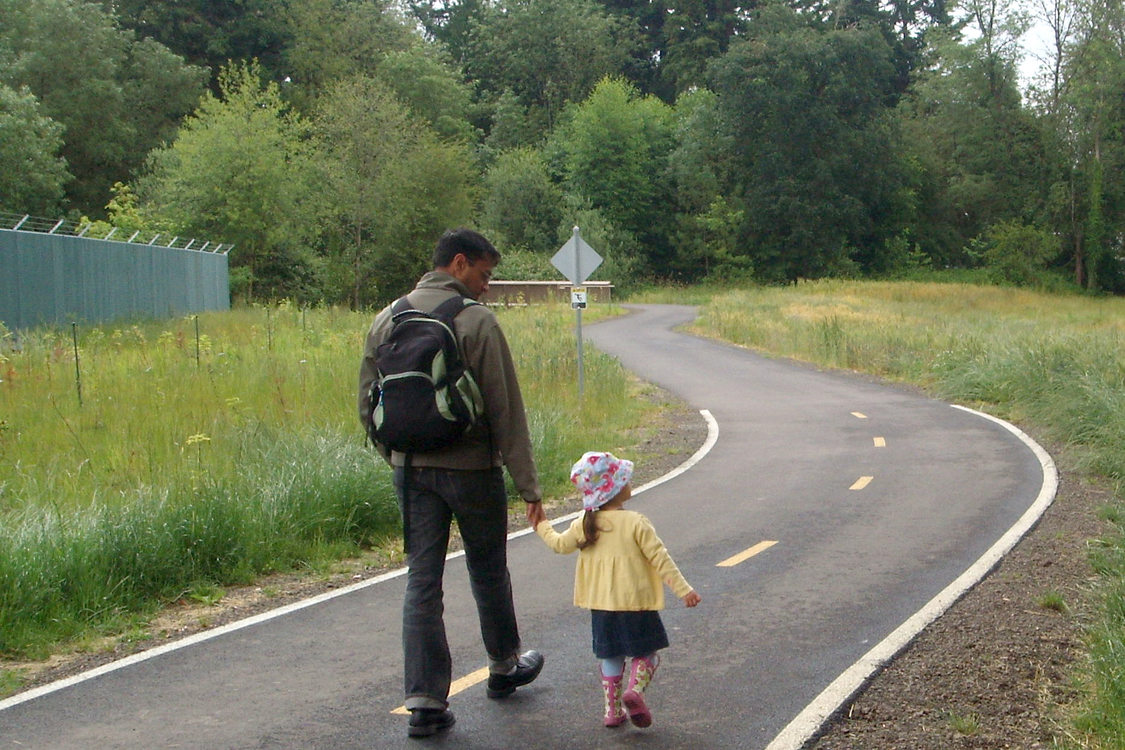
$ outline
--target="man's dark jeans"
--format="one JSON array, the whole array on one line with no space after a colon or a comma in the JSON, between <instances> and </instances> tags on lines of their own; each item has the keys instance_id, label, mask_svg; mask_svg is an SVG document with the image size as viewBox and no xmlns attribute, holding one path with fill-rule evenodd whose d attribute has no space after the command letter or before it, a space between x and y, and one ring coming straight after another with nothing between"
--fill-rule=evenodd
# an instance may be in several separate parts
<instances>
[{"instance_id":1,"label":"man's dark jeans","mask_svg":"<svg viewBox=\"0 0 1125 750\"><path fill-rule=\"evenodd\" d=\"M412 467L403 495L404 468L395 467L394 481L408 536L405 541L409 568L403 614L406 708L444 708L447 704L452 667L443 618L444 607L442 581L452 519L456 517L466 553L465 557L472 590L477 605L482 637L494 672L514 665L520 644L506 559L507 527L507 498L501 469L466 471Z\"/></svg>"}]
</instances>

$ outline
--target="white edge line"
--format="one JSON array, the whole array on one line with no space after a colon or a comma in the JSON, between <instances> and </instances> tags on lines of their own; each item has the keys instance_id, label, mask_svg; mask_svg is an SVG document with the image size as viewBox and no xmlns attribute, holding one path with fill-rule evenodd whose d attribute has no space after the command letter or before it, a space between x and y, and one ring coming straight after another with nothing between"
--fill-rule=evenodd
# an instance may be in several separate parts
<instances>
[{"instance_id":1,"label":"white edge line","mask_svg":"<svg viewBox=\"0 0 1125 750\"><path fill-rule=\"evenodd\" d=\"M216 628L200 632L172 642L146 650L95 668L18 694L0 702L1 711L100 676L162 655L206 641L331 600L404 575L408 569L403 567L360 582L287 605ZM703 445L685 462L671 471L635 490L634 495L673 479L694 466L712 449L718 438L718 425L709 411L700 410L708 426L708 435ZM532 529L528 528L508 535L509 540L533 533ZM552 524L574 519L582 513L578 512L552 521ZM452 560L465 554L463 550L448 554L447 560Z\"/></svg>"},{"instance_id":2,"label":"white edge line","mask_svg":"<svg viewBox=\"0 0 1125 750\"><path fill-rule=\"evenodd\" d=\"M840 675L777 735L765 750L799 750L815 737L824 723L861 690L870 678L913 640L926 627L940 616L972 587L985 577L1002 558L1037 522L1053 501L1057 492L1058 478L1055 464L1047 452L1029 436L1012 424L991 415L965 407L953 404L953 408L973 414L1001 425L1029 447L1039 460L1043 475L1043 482L1036 500L1012 527L960 576Z\"/></svg>"},{"instance_id":3,"label":"white edge line","mask_svg":"<svg viewBox=\"0 0 1125 750\"><path fill-rule=\"evenodd\" d=\"M707 455L717 442L719 434L719 427L717 422L708 410L699 410L708 426L708 435L702 446L686 461L667 473L647 483L632 491L632 495L635 496L677 477L692 468ZM562 517L550 520L552 525L572 521L582 515L583 511L578 511ZM509 534L508 540L534 533L534 529L528 528Z\"/></svg>"}]
</instances>

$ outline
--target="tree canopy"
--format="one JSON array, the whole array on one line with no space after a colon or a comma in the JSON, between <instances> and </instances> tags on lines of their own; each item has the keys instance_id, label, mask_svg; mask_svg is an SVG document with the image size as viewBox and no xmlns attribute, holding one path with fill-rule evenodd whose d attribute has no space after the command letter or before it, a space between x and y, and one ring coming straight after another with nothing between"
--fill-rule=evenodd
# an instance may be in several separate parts
<instances>
[{"instance_id":1,"label":"tree canopy","mask_svg":"<svg viewBox=\"0 0 1125 750\"><path fill-rule=\"evenodd\" d=\"M1023 79L1028 9L1006 2L923 0L796 0L743 4L720 0L305 0L208 3L197 0L0 0L0 210L107 217L235 243L232 265L240 294L373 304L393 295L422 269L437 233L450 224L474 224L491 233L527 273L538 273L576 223L607 259L600 271L621 285L644 279L752 279L768 283L835 275L897 276L924 268L986 268L1006 283L1041 283L1053 274L1088 288L1125 292L1125 189L1116 178L1124 163L1125 20L1119 2L1042 0L1032 8L1055 32L1039 78Z\"/></svg>"}]
</instances>

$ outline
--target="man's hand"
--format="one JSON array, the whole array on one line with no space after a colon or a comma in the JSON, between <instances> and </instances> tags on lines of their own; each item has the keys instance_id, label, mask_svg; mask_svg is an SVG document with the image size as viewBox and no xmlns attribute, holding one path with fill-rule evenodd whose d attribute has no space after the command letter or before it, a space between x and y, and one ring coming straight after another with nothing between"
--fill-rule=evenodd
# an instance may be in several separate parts
<instances>
[{"instance_id":1,"label":"man's hand","mask_svg":"<svg viewBox=\"0 0 1125 750\"><path fill-rule=\"evenodd\" d=\"M534 530L540 522L547 520L541 502L535 502L531 503L527 503L527 518L530 525Z\"/></svg>"},{"instance_id":2,"label":"man's hand","mask_svg":"<svg viewBox=\"0 0 1125 750\"><path fill-rule=\"evenodd\" d=\"M700 603L701 599L700 595L693 590L684 596L682 600L685 606L690 608L696 606Z\"/></svg>"}]
</instances>

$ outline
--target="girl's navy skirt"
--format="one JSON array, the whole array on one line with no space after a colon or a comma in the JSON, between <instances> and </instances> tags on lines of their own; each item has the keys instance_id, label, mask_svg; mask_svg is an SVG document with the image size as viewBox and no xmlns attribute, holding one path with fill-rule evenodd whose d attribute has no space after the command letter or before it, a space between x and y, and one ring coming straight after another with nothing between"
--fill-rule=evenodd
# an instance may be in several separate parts
<instances>
[{"instance_id":1,"label":"girl's navy skirt","mask_svg":"<svg viewBox=\"0 0 1125 750\"><path fill-rule=\"evenodd\" d=\"M600 659L619 657L635 657L646 656L660 649L668 647L669 641L658 611L615 611L591 610L592 634L594 655Z\"/></svg>"}]
</instances>

